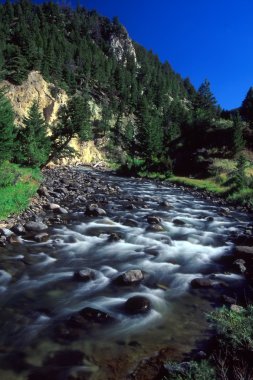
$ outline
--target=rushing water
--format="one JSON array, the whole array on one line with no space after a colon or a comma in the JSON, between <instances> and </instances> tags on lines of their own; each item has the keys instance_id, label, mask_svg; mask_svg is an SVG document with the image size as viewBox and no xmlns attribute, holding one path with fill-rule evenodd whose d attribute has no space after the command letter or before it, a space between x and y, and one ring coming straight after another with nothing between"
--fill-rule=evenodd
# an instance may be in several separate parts
<instances>
[{"instance_id":1,"label":"rushing water","mask_svg":"<svg viewBox=\"0 0 253 380\"><path fill-rule=\"evenodd\" d=\"M28 379L34 380L97 379L124 379L140 360L155 353L162 348L169 350L171 359L179 359L196 346L198 338L203 338L209 334L205 320L205 312L210 311L223 292L232 291L244 281L239 275L227 273L218 258L228 255L232 247L229 238L238 225L246 223L242 215L225 217L220 215L219 207L194 197L177 189L142 181L107 176L108 183L119 186L122 190L119 196L108 197L107 217L91 218L76 210L67 225L50 228L50 238L45 244L28 241L1 249L0 293L1 299L0 319L2 323L0 342L0 380ZM116 320L108 325L91 325L78 339L66 342L55 339L55 326L85 307L92 307L106 312ZM150 313L133 315L126 314L122 306L126 300L135 295L143 295L149 299L152 305ZM116 285L113 281L118 275L130 269L141 269L146 276L139 286L126 287ZM217 286L213 289L192 290L190 286L191 279L216 273ZM72 281L74 271L90 267L95 273L95 279L87 282ZM147 215L161 216L164 230L156 232L148 230ZM21 276L7 268L17 268L25 262L26 264ZM108 238L112 232L121 236L119 241L109 242ZM135 227L126 225L128 219L137 221ZM131 206L132 198L141 201L136 207ZM180 226L172 222L176 218L186 223ZM171 207L162 206L162 201L170 202ZM224 281L226 286L219 286L219 281ZM99 177L106 174L94 174ZM103 194L97 196L103 198Z\"/></svg>"}]
</instances>

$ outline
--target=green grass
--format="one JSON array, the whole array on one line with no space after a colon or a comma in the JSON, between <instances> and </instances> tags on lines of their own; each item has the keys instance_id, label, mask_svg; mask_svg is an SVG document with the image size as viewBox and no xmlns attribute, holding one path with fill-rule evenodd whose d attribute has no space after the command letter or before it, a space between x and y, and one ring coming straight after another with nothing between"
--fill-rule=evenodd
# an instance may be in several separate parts
<instances>
[{"instance_id":1,"label":"green grass","mask_svg":"<svg viewBox=\"0 0 253 380\"><path fill-rule=\"evenodd\" d=\"M215 193L219 195L222 195L226 193L229 189L229 188L218 183L217 183L212 179L198 179L185 177L171 176L168 180L173 183L180 184L204 190Z\"/></svg>"},{"instance_id":2,"label":"green grass","mask_svg":"<svg viewBox=\"0 0 253 380\"><path fill-rule=\"evenodd\" d=\"M28 205L30 200L36 192L39 186L41 179L41 175L39 169L25 168L21 168L17 165L7 163L3 163L5 164L0 166L0 220L5 220L9 215L16 214L24 210Z\"/></svg>"},{"instance_id":3,"label":"green grass","mask_svg":"<svg viewBox=\"0 0 253 380\"><path fill-rule=\"evenodd\" d=\"M208 315L210 322L214 324L218 333L220 334L223 344L228 345L235 350L239 350L243 349L248 350L253 350L253 306L249 305L246 309L242 309L242 311L236 311L229 309L225 306L216 310Z\"/></svg>"},{"instance_id":4,"label":"green grass","mask_svg":"<svg viewBox=\"0 0 253 380\"><path fill-rule=\"evenodd\" d=\"M228 201L252 208L253 208L253 189L246 187L248 188L244 188L231 194L227 197Z\"/></svg>"},{"instance_id":5,"label":"green grass","mask_svg":"<svg viewBox=\"0 0 253 380\"><path fill-rule=\"evenodd\" d=\"M139 171L138 174L138 176L145 178L151 179L155 179L162 180L168 179L170 178L170 174L163 174L155 172L141 171Z\"/></svg>"}]
</instances>

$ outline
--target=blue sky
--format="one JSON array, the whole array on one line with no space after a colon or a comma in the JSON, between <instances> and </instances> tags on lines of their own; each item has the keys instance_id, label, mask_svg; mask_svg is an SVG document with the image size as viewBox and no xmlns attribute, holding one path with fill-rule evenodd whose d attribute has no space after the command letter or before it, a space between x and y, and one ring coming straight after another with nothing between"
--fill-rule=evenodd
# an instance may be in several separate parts
<instances>
[{"instance_id":1,"label":"blue sky","mask_svg":"<svg viewBox=\"0 0 253 380\"><path fill-rule=\"evenodd\" d=\"M168 60L174 69L184 77L189 76L193 84L198 88L202 81L207 78L211 83L211 88L220 105L227 110L240 106L249 88L253 83L253 0L138 0L81 0L81 4L90 9L95 9L101 14L109 17L118 16L120 20L126 27L132 39L156 53L162 61Z\"/></svg>"}]
</instances>

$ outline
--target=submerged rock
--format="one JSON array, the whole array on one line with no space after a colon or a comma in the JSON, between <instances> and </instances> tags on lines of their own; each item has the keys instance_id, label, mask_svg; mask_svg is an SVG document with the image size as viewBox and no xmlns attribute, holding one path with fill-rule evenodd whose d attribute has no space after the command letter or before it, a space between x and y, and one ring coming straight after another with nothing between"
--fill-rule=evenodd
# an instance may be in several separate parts
<instances>
[{"instance_id":1,"label":"submerged rock","mask_svg":"<svg viewBox=\"0 0 253 380\"><path fill-rule=\"evenodd\" d=\"M160 202L160 206L168 208L171 208L172 206L168 201L164 200Z\"/></svg>"},{"instance_id":2,"label":"submerged rock","mask_svg":"<svg viewBox=\"0 0 253 380\"><path fill-rule=\"evenodd\" d=\"M212 279L206 278L196 278L191 281L191 286L194 288L203 288L212 287L215 283Z\"/></svg>"},{"instance_id":3,"label":"submerged rock","mask_svg":"<svg viewBox=\"0 0 253 380\"><path fill-rule=\"evenodd\" d=\"M173 219L173 221L172 221L174 225L179 226L184 226L186 224L183 220L179 219Z\"/></svg>"},{"instance_id":4,"label":"submerged rock","mask_svg":"<svg viewBox=\"0 0 253 380\"><path fill-rule=\"evenodd\" d=\"M147 232L159 232L164 231L164 228L159 224L153 224L149 225L146 229Z\"/></svg>"},{"instance_id":5,"label":"submerged rock","mask_svg":"<svg viewBox=\"0 0 253 380\"><path fill-rule=\"evenodd\" d=\"M152 225L155 224L159 224L161 222L161 218L157 216L148 215L147 218L147 222Z\"/></svg>"},{"instance_id":6,"label":"submerged rock","mask_svg":"<svg viewBox=\"0 0 253 380\"><path fill-rule=\"evenodd\" d=\"M91 307L87 307L83 309L77 313L82 316L85 319L89 321L99 323L103 323L111 322L115 319L112 317L107 313L96 309Z\"/></svg>"},{"instance_id":7,"label":"submerged rock","mask_svg":"<svg viewBox=\"0 0 253 380\"><path fill-rule=\"evenodd\" d=\"M108 238L108 242L116 242L120 240L121 240L121 236L120 235L116 233L112 233Z\"/></svg>"},{"instance_id":8,"label":"submerged rock","mask_svg":"<svg viewBox=\"0 0 253 380\"><path fill-rule=\"evenodd\" d=\"M125 225L131 227L138 227L138 222L136 220L132 219L127 219L122 223Z\"/></svg>"},{"instance_id":9,"label":"submerged rock","mask_svg":"<svg viewBox=\"0 0 253 380\"><path fill-rule=\"evenodd\" d=\"M124 305L125 311L130 314L139 314L146 313L150 310L151 306L151 303L148 298L147 298L143 296L133 296L126 301Z\"/></svg>"},{"instance_id":10,"label":"submerged rock","mask_svg":"<svg viewBox=\"0 0 253 380\"><path fill-rule=\"evenodd\" d=\"M90 269L84 269L82 270L76 271L73 276L73 279L79 281L88 282L86 281L94 280L95 278L95 273Z\"/></svg>"}]
</instances>

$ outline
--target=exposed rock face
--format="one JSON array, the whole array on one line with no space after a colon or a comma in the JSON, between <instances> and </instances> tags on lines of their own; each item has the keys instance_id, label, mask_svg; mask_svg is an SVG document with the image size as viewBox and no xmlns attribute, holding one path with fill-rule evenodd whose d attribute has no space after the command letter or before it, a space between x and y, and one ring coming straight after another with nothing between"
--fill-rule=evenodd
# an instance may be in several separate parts
<instances>
[{"instance_id":1,"label":"exposed rock face","mask_svg":"<svg viewBox=\"0 0 253 380\"><path fill-rule=\"evenodd\" d=\"M31 71L28 76L27 80L20 85L15 85L5 81L1 83L1 87L6 85L7 91L6 95L10 100L13 106L16 117L17 122L20 123L24 117L28 116L28 111L34 101L38 101L40 109L44 116L47 122L51 123L55 121L57 117L57 112L61 106L67 103L68 97L65 91L59 88L52 84L45 81L42 76L38 71Z\"/></svg>"},{"instance_id":2,"label":"exposed rock face","mask_svg":"<svg viewBox=\"0 0 253 380\"><path fill-rule=\"evenodd\" d=\"M39 71L31 71L28 76L27 80L20 85L15 85L6 81L0 82L0 87L6 87L7 89L6 95L10 100L14 110L17 124L21 124L24 117L28 117L28 112L34 101L37 101L39 105L40 111L44 116L45 120L50 124L54 123L57 119L57 114L60 108L68 102L68 96L65 91L52 84L45 81ZM56 163L63 164L70 164L83 163L88 164L106 161L105 156L102 152L102 149L106 142L102 141L90 141L82 143L75 138L71 140L70 145L78 152L78 156L76 158L64 159ZM90 100L89 104L92 113L91 120L101 120L101 110L94 100Z\"/></svg>"},{"instance_id":3,"label":"exposed rock face","mask_svg":"<svg viewBox=\"0 0 253 380\"><path fill-rule=\"evenodd\" d=\"M127 57L130 57L129 56L133 58L135 63L137 63L136 54L132 41L129 37L129 36L125 28L123 28L121 33L120 35L116 34L113 33L110 37L110 45L113 53L118 62L122 62L124 64L128 63L127 62Z\"/></svg>"}]
</instances>

